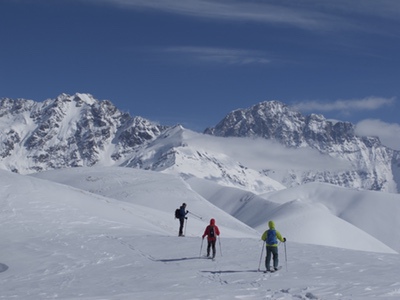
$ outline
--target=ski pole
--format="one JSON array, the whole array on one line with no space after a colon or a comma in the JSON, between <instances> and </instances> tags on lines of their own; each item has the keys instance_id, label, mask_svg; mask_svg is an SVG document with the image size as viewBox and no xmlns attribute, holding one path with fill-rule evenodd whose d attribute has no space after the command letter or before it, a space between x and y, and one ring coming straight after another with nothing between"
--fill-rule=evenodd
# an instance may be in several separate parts
<instances>
[{"instance_id":1,"label":"ski pole","mask_svg":"<svg viewBox=\"0 0 400 300\"><path fill-rule=\"evenodd\" d=\"M188 213L202 220L204 219L202 217L192 213L192 212L189 211Z\"/></svg>"},{"instance_id":2,"label":"ski pole","mask_svg":"<svg viewBox=\"0 0 400 300\"><path fill-rule=\"evenodd\" d=\"M220 237L218 237L219 245L220 249L221 257L223 256L222 253L222 249L221 244Z\"/></svg>"},{"instance_id":3,"label":"ski pole","mask_svg":"<svg viewBox=\"0 0 400 300\"><path fill-rule=\"evenodd\" d=\"M203 244L204 239L202 238L200 251L199 256L200 258L201 256Z\"/></svg>"},{"instance_id":4,"label":"ski pole","mask_svg":"<svg viewBox=\"0 0 400 300\"><path fill-rule=\"evenodd\" d=\"M263 241L261 255L260 254L260 259L258 269L259 272L260 270L260 268L263 254L265 241Z\"/></svg>"},{"instance_id":5,"label":"ski pole","mask_svg":"<svg viewBox=\"0 0 400 300\"><path fill-rule=\"evenodd\" d=\"M284 243L285 257L286 271L288 271L287 260L286 244L286 240Z\"/></svg>"}]
</instances>

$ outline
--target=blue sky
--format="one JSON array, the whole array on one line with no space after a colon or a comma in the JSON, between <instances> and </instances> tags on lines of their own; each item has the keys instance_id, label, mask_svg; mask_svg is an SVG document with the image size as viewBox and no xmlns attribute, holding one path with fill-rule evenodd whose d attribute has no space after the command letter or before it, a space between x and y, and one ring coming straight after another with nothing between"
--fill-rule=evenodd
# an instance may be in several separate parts
<instances>
[{"instance_id":1,"label":"blue sky","mask_svg":"<svg viewBox=\"0 0 400 300\"><path fill-rule=\"evenodd\" d=\"M98 100L109 99L121 110L167 125L181 124L188 129L202 131L207 127L214 126L230 111L240 108L246 108L265 100L278 100L289 105L294 105L305 114L320 113L326 117L355 123L363 134L379 135L384 143L396 149L400 149L399 101L400 89L400 1L392 0L300 0L296 1L242 0L56 0L0 0L0 97L25 98L40 101L57 96L62 93L90 93Z\"/></svg>"}]
</instances>

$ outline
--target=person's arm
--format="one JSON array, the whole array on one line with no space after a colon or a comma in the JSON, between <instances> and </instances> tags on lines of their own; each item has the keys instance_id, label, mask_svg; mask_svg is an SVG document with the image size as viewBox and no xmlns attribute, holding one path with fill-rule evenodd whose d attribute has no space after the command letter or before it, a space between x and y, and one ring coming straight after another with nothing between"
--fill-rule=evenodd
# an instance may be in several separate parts
<instances>
[{"instance_id":1,"label":"person's arm","mask_svg":"<svg viewBox=\"0 0 400 300\"><path fill-rule=\"evenodd\" d=\"M265 241L266 241L267 234L268 230L266 231L265 231L261 237L262 240Z\"/></svg>"},{"instance_id":2,"label":"person's arm","mask_svg":"<svg viewBox=\"0 0 400 300\"><path fill-rule=\"evenodd\" d=\"M277 238L282 242L285 242L286 240L286 238L282 237L283 236L279 233L281 232L276 231Z\"/></svg>"},{"instance_id":3,"label":"person's arm","mask_svg":"<svg viewBox=\"0 0 400 300\"><path fill-rule=\"evenodd\" d=\"M209 226L207 226L203 234L202 238L204 239L204 237L208 235L208 232Z\"/></svg>"}]
</instances>

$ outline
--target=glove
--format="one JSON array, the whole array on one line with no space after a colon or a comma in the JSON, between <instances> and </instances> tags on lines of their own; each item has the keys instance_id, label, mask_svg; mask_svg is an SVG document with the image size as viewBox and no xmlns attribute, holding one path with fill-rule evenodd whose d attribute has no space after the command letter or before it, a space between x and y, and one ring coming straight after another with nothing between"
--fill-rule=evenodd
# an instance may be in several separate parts
<instances>
[{"instance_id":1,"label":"glove","mask_svg":"<svg viewBox=\"0 0 400 300\"><path fill-rule=\"evenodd\" d=\"M286 238L284 236L283 241L286 242Z\"/></svg>"},{"instance_id":2,"label":"glove","mask_svg":"<svg viewBox=\"0 0 400 300\"><path fill-rule=\"evenodd\" d=\"M188 217L185 217L185 219L188 219Z\"/></svg>"},{"instance_id":3,"label":"glove","mask_svg":"<svg viewBox=\"0 0 400 300\"><path fill-rule=\"evenodd\" d=\"M205 236L203 234L202 238L203 240Z\"/></svg>"},{"instance_id":4,"label":"glove","mask_svg":"<svg viewBox=\"0 0 400 300\"><path fill-rule=\"evenodd\" d=\"M187 213L189 213L188 209L186 212Z\"/></svg>"}]
</instances>

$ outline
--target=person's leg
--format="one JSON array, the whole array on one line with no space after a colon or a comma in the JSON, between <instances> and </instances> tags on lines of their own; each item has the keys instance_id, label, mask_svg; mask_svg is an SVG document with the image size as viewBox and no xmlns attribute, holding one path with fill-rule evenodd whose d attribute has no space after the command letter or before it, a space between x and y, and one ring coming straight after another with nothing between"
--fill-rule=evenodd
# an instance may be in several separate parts
<instances>
[{"instance_id":1,"label":"person's leg","mask_svg":"<svg viewBox=\"0 0 400 300\"><path fill-rule=\"evenodd\" d=\"M181 218L179 219L180 223L179 232L179 236L182 236L183 234L184 220L184 218Z\"/></svg>"},{"instance_id":2,"label":"person's leg","mask_svg":"<svg viewBox=\"0 0 400 300\"><path fill-rule=\"evenodd\" d=\"M213 258L215 258L216 252L216 246L215 248L216 241L214 240L210 243L212 244Z\"/></svg>"},{"instance_id":3,"label":"person's leg","mask_svg":"<svg viewBox=\"0 0 400 300\"><path fill-rule=\"evenodd\" d=\"M211 242L209 241L208 240L207 249L207 257L211 256L210 255Z\"/></svg>"},{"instance_id":4,"label":"person's leg","mask_svg":"<svg viewBox=\"0 0 400 300\"><path fill-rule=\"evenodd\" d=\"M273 249L272 248L273 260L273 264L275 271L278 268L279 262L278 247L272 247Z\"/></svg>"},{"instance_id":5,"label":"person's leg","mask_svg":"<svg viewBox=\"0 0 400 300\"><path fill-rule=\"evenodd\" d=\"M266 253L266 258L265 262L266 270L269 271L270 269L271 252L271 247L269 246L267 246L266 249L267 255Z\"/></svg>"}]
</instances>

